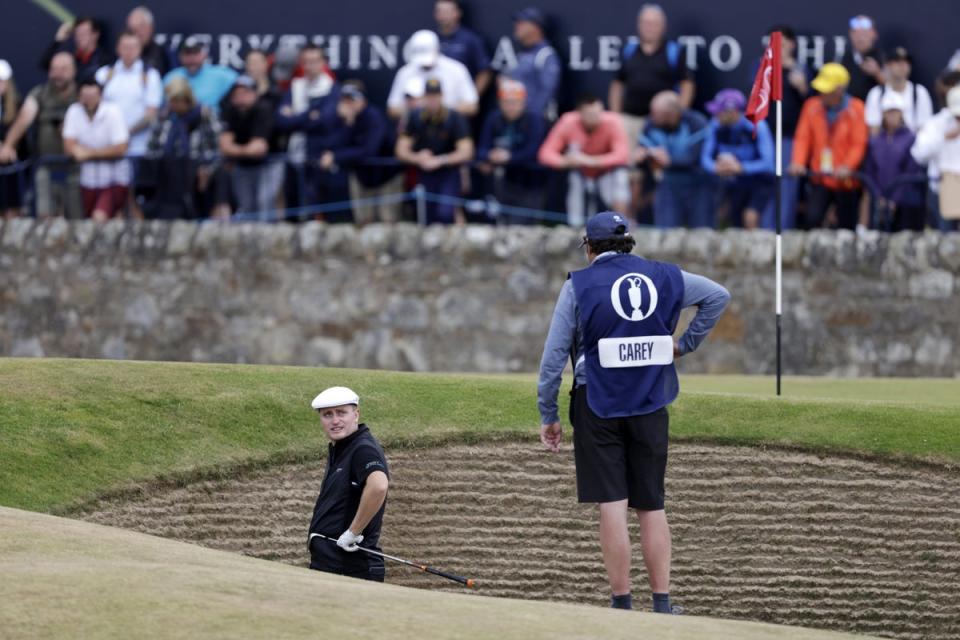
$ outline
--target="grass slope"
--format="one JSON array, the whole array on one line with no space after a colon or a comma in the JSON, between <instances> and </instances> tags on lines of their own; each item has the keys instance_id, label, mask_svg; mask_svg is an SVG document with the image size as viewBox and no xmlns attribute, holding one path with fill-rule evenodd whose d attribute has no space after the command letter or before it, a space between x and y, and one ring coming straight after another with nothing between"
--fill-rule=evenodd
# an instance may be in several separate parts
<instances>
[{"instance_id":1,"label":"grass slope","mask_svg":"<svg viewBox=\"0 0 960 640\"><path fill-rule=\"evenodd\" d=\"M533 377L448 374L416 374L361 370L103 361L0 359L0 504L34 510L58 510L108 490L159 477L179 477L201 469L212 473L254 461L322 455L327 445L308 401L323 388L336 384L352 386L361 396L364 416L387 447L503 439L536 439L538 418ZM672 409L672 437L745 444L774 444L887 456L923 458L954 464L960 461L960 395L957 382L920 380L874 381L786 379L787 398L763 397L772 384L769 379L734 377L695 377L684 380L684 391Z\"/></svg>"},{"instance_id":2,"label":"grass slope","mask_svg":"<svg viewBox=\"0 0 960 640\"><path fill-rule=\"evenodd\" d=\"M862 636L753 623L614 611L596 607L465 596L369 583L97 525L0 507L0 615L5 639L116 638L160 639L225 638L269 638L273 639L335 637L410 640L425 638L494 638L500 640L657 637L684 640L699 638L750 640L844 640Z\"/></svg>"}]
</instances>

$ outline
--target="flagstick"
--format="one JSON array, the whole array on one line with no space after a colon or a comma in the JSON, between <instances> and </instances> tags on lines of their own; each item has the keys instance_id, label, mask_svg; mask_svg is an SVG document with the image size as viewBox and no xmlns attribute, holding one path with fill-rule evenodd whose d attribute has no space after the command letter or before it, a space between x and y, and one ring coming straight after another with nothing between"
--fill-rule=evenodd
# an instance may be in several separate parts
<instances>
[{"instance_id":1,"label":"flagstick","mask_svg":"<svg viewBox=\"0 0 960 640\"><path fill-rule=\"evenodd\" d=\"M775 255L776 287L776 301L775 305L776 319L776 390L777 396L781 396L781 334L782 300L782 204L781 196L782 184L782 100L776 100L776 219L776 250Z\"/></svg>"}]
</instances>

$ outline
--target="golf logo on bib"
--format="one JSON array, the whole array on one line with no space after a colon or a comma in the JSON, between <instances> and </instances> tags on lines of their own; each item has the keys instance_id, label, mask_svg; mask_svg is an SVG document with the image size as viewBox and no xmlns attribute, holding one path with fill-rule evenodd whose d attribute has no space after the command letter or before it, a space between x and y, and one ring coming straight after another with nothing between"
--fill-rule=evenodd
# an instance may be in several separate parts
<instances>
[{"instance_id":1,"label":"golf logo on bib","mask_svg":"<svg viewBox=\"0 0 960 640\"><path fill-rule=\"evenodd\" d=\"M611 301L614 309L621 318L630 321L641 321L651 316L656 309L658 301L658 293L651 279L640 273L628 273L616 280L611 289ZM629 308L629 313L625 310Z\"/></svg>"}]
</instances>

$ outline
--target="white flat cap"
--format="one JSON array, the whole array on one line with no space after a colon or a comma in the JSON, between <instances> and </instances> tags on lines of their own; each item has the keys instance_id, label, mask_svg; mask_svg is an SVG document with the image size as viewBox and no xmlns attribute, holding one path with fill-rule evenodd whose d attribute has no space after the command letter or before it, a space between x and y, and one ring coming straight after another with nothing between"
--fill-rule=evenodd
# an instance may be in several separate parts
<instances>
[{"instance_id":1,"label":"white flat cap","mask_svg":"<svg viewBox=\"0 0 960 640\"><path fill-rule=\"evenodd\" d=\"M343 387L332 387L325 390L315 397L311 404L312 408L316 410L352 404L359 405L359 398L357 394L349 388Z\"/></svg>"}]
</instances>

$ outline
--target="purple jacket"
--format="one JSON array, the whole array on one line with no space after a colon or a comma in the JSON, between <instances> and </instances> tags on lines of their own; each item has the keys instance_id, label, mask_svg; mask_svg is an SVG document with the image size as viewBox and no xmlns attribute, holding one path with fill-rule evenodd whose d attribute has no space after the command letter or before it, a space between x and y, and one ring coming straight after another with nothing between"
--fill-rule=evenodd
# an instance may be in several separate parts
<instances>
[{"instance_id":1,"label":"purple jacket","mask_svg":"<svg viewBox=\"0 0 960 640\"><path fill-rule=\"evenodd\" d=\"M863 167L863 171L874 183L879 190L879 195L901 205L916 206L923 204L923 193L925 182L925 172L914 160L910 152L915 136L908 128L902 127L891 134L882 131L871 138ZM902 176L918 177L917 181L903 181Z\"/></svg>"}]
</instances>

